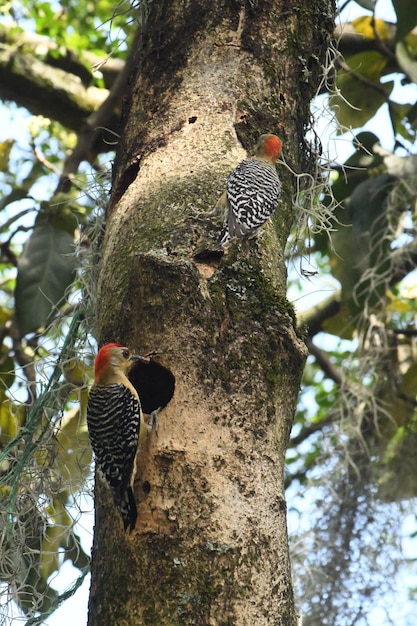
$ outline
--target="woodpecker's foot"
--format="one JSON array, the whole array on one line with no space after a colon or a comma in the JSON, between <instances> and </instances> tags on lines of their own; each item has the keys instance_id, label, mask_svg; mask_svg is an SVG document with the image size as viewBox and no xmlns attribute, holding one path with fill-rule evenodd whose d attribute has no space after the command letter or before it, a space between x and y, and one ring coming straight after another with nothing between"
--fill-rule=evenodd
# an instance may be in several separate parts
<instances>
[{"instance_id":1,"label":"woodpecker's foot","mask_svg":"<svg viewBox=\"0 0 417 626\"><path fill-rule=\"evenodd\" d=\"M158 435L159 425L158 419L158 415L162 408L163 407L159 407L151 413L150 416L148 423L147 422L147 427L149 436L154 428L156 435Z\"/></svg>"}]
</instances>

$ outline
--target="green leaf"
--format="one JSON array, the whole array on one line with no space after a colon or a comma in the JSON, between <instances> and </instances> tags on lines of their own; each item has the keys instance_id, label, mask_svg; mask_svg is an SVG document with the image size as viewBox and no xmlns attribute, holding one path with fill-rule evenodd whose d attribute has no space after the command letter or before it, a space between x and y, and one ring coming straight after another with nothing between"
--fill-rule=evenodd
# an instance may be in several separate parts
<instances>
[{"instance_id":1,"label":"green leaf","mask_svg":"<svg viewBox=\"0 0 417 626\"><path fill-rule=\"evenodd\" d=\"M367 131L358 133L352 142L355 148L355 152L349 157L340 169L339 175L332 184L333 195L339 203L352 194L357 185L365 180L369 177L369 171L378 167L384 162L380 155L374 153L373 146L379 143L379 138L373 133ZM334 211L336 216L343 224L345 222L344 215L344 211L339 208Z\"/></svg>"},{"instance_id":2,"label":"green leaf","mask_svg":"<svg viewBox=\"0 0 417 626\"><path fill-rule=\"evenodd\" d=\"M371 177L357 186L351 196L348 205L348 210L355 235L360 239L378 231L385 227L385 220L383 225L378 222L380 217L386 219L386 207L385 203L394 183L394 179L389 175L383 173L376 177ZM367 257L370 250L362 250Z\"/></svg>"},{"instance_id":3,"label":"green leaf","mask_svg":"<svg viewBox=\"0 0 417 626\"><path fill-rule=\"evenodd\" d=\"M406 119L407 121L414 130L417 130L417 101L409 110L406 115Z\"/></svg>"},{"instance_id":4,"label":"green leaf","mask_svg":"<svg viewBox=\"0 0 417 626\"><path fill-rule=\"evenodd\" d=\"M392 124L396 132L409 141L414 142L416 134L412 127L411 121L409 117L411 110L409 102L403 104L391 101L389 112ZM409 124L406 124L408 120Z\"/></svg>"},{"instance_id":5,"label":"green leaf","mask_svg":"<svg viewBox=\"0 0 417 626\"><path fill-rule=\"evenodd\" d=\"M396 44L396 57L399 65L409 79L416 83L417 83L417 59L415 55L415 50L411 50L407 44L403 41Z\"/></svg>"},{"instance_id":6,"label":"green leaf","mask_svg":"<svg viewBox=\"0 0 417 626\"><path fill-rule=\"evenodd\" d=\"M92 452L89 440L85 412L79 408L74 408L66 412L61 422L60 428L56 435L57 447L55 465L65 484L71 485L71 491L74 492L83 487L86 479L91 472ZM80 400L86 408L88 393L86 388L82 393L83 397Z\"/></svg>"},{"instance_id":7,"label":"green leaf","mask_svg":"<svg viewBox=\"0 0 417 626\"><path fill-rule=\"evenodd\" d=\"M380 81L381 75L387 63L386 58L378 52L368 51L352 56L346 60L350 71L342 70L338 71L336 82L338 93L331 98L331 107L335 112L338 122L345 127L361 127L374 116L376 112L387 100L394 86L393 81L382 84Z\"/></svg>"},{"instance_id":8,"label":"green leaf","mask_svg":"<svg viewBox=\"0 0 417 626\"><path fill-rule=\"evenodd\" d=\"M52 197L49 201L45 201L41 203L40 209L35 223L35 227L39 227L45 224L50 225L57 230L66 230L72 237L80 221L85 218L86 212L85 208L78 203L71 194L59 193Z\"/></svg>"},{"instance_id":9,"label":"green leaf","mask_svg":"<svg viewBox=\"0 0 417 626\"><path fill-rule=\"evenodd\" d=\"M397 16L397 27L396 40L399 41L417 25L417 4L415 0L392 0L392 3Z\"/></svg>"},{"instance_id":10,"label":"green leaf","mask_svg":"<svg viewBox=\"0 0 417 626\"><path fill-rule=\"evenodd\" d=\"M340 225L333 237L334 251L331 255L330 262L333 276L342 284L342 303L346 304L348 312L352 315L360 314L365 302L370 306L374 306L381 301L385 294L385 282L376 278L384 276L389 269L389 241L386 236L387 228L386 201L396 179L385 173L376 177L367 179L359 184L345 203L347 210L345 216L346 226ZM346 324L347 320L340 315L336 325Z\"/></svg>"},{"instance_id":11,"label":"green leaf","mask_svg":"<svg viewBox=\"0 0 417 626\"><path fill-rule=\"evenodd\" d=\"M353 144L355 147L355 153L347 159L344 165L347 168L363 168L361 169L375 167L375 156L373 150L375 144L379 143L379 138L373 133L368 131L364 131L357 134L353 140ZM380 157L378 165L383 161Z\"/></svg>"},{"instance_id":12,"label":"green leaf","mask_svg":"<svg viewBox=\"0 0 417 626\"><path fill-rule=\"evenodd\" d=\"M62 304L66 290L73 281L75 273L74 241L72 235L64 230L54 228L51 224L44 224L35 228L25 245L23 252L18 261L18 270L15 295L16 313L21 335L33 332L44 326L54 309Z\"/></svg>"},{"instance_id":13,"label":"green leaf","mask_svg":"<svg viewBox=\"0 0 417 626\"><path fill-rule=\"evenodd\" d=\"M345 303L341 307L340 311L333 316L326 319L323 323L323 330L327 333L335 335L343 339L351 340L354 336L356 329L353 316Z\"/></svg>"}]
</instances>

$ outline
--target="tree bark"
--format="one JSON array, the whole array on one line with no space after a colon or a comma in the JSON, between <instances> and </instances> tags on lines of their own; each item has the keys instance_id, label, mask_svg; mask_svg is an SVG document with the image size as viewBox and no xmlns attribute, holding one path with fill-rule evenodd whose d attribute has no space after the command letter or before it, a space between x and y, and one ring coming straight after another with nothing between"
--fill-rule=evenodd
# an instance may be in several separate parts
<instances>
[{"instance_id":1,"label":"tree bark","mask_svg":"<svg viewBox=\"0 0 417 626\"><path fill-rule=\"evenodd\" d=\"M333 23L333 6L328 2L265 1L237 3L233 0L162 0L151 4L137 64L114 169L113 191L107 218L97 287L95 332L99 342L118 341L141 353L160 351L159 361L175 375L175 395L159 415L159 428L139 453L135 487L139 516L134 534L125 537L106 488L97 481L89 626L175 624L292 625L296 623L290 573L283 480L284 461L306 350L296 333L293 310L286 300L286 273L283 251L294 217L291 200L295 181L280 167L285 191L273 222L266 224L260 238L233 245L226 256L195 254L219 234L221 222L197 214L210 211L224 187L226 177L261 132L274 132L283 138L286 159L303 171L308 157L304 136L309 117L309 101L316 90ZM148 411L159 406L158 385Z\"/></svg>"}]
</instances>

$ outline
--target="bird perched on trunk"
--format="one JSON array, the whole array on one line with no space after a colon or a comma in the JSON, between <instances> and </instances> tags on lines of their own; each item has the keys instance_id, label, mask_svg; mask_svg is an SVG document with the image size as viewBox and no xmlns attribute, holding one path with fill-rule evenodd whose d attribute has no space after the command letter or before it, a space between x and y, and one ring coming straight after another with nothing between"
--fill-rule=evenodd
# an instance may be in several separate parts
<instances>
[{"instance_id":1,"label":"bird perched on trunk","mask_svg":"<svg viewBox=\"0 0 417 626\"><path fill-rule=\"evenodd\" d=\"M125 530L129 527L130 531L134 529L137 517L137 509L133 489L135 469L135 459L138 448L150 430L144 419L137 391L127 377L127 372L134 362L146 358L131 353L128 348L116 343L109 343L101 348L96 357L94 367L94 384L90 390L87 408L87 422L90 440L95 456L97 470L105 479L112 493L115 505L120 512Z\"/></svg>"},{"instance_id":2,"label":"bird perched on trunk","mask_svg":"<svg viewBox=\"0 0 417 626\"><path fill-rule=\"evenodd\" d=\"M225 207L225 224L218 240L219 246L223 246L233 238L252 237L256 235L260 227L273 213L276 209L281 190L281 183L276 170L276 161L281 154L282 142L275 134L266 134L259 137L255 150L254 158L247 159L238 164L228 178L225 192L218 201L216 208Z\"/></svg>"}]
</instances>

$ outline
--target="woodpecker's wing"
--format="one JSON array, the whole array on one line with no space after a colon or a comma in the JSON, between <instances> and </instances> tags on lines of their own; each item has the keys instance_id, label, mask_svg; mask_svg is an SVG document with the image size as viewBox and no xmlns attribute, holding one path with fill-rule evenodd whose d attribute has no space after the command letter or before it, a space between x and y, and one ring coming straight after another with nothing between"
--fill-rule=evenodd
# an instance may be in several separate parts
<instances>
[{"instance_id":1,"label":"woodpecker's wing","mask_svg":"<svg viewBox=\"0 0 417 626\"><path fill-rule=\"evenodd\" d=\"M258 159L249 159L241 162L230 175L227 184L227 198L229 206L228 217L228 229L230 237L241 237L248 233L257 229L270 217L276 208L281 190L281 183L274 165Z\"/></svg>"},{"instance_id":2,"label":"woodpecker's wing","mask_svg":"<svg viewBox=\"0 0 417 626\"><path fill-rule=\"evenodd\" d=\"M120 506L120 501L128 486L132 474L134 461L138 445L140 418L140 405L138 400L127 387L122 384L117 383L108 385L95 385L90 391L87 408L87 422L91 443L95 456L97 466L104 475L113 492L116 504Z\"/></svg>"}]
</instances>

